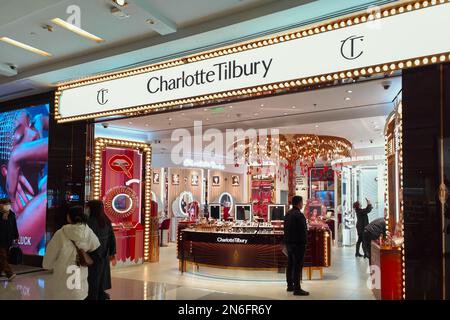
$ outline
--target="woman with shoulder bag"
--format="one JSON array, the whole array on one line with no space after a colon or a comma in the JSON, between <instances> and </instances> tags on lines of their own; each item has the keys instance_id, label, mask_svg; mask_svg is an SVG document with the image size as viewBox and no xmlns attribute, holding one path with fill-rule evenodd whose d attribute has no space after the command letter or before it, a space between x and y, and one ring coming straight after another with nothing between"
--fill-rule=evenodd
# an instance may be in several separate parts
<instances>
[{"instance_id":1,"label":"woman with shoulder bag","mask_svg":"<svg viewBox=\"0 0 450 320\"><path fill-rule=\"evenodd\" d=\"M111 289L111 277L110 262L114 257L116 253L116 242L111 220L105 215L103 202L99 200L92 200L87 203L88 225L98 237L100 242L100 247L97 251L96 259L96 263L89 267L89 274L88 278L89 288L88 300L107 300L110 298L106 290Z\"/></svg>"},{"instance_id":2,"label":"woman with shoulder bag","mask_svg":"<svg viewBox=\"0 0 450 320\"><path fill-rule=\"evenodd\" d=\"M86 223L87 219L82 206L76 206L69 209L67 216L67 224L57 231L47 246L43 262L43 269L52 270L53 274L50 276L46 286L46 299L69 300L82 300L87 298L88 294L88 266L94 264L93 259L88 255L100 247L100 243L97 237Z\"/></svg>"}]
</instances>

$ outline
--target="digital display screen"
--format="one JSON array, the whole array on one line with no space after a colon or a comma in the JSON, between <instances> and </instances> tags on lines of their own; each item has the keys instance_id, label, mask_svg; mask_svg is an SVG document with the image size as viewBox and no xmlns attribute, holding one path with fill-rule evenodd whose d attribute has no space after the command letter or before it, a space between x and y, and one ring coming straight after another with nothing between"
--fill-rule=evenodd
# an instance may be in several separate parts
<instances>
[{"instance_id":1,"label":"digital display screen","mask_svg":"<svg viewBox=\"0 0 450 320\"><path fill-rule=\"evenodd\" d=\"M283 205L269 205L269 213L270 221L279 221L284 220L285 212L285 206Z\"/></svg>"},{"instance_id":2,"label":"digital display screen","mask_svg":"<svg viewBox=\"0 0 450 320\"><path fill-rule=\"evenodd\" d=\"M219 220L220 218L220 205L211 205L210 208L210 218Z\"/></svg>"},{"instance_id":3,"label":"digital display screen","mask_svg":"<svg viewBox=\"0 0 450 320\"><path fill-rule=\"evenodd\" d=\"M16 215L19 237L19 244L24 254L44 256L45 250L45 241L47 198L48 146L49 104L46 104L0 113L0 195L2 199L9 198L11 202L11 209Z\"/></svg>"},{"instance_id":4,"label":"digital display screen","mask_svg":"<svg viewBox=\"0 0 450 320\"><path fill-rule=\"evenodd\" d=\"M247 221L251 220L252 212L252 210L251 205L236 205L235 209L236 215L236 220L243 221Z\"/></svg>"},{"instance_id":5,"label":"digital display screen","mask_svg":"<svg viewBox=\"0 0 450 320\"><path fill-rule=\"evenodd\" d=\"M315 195L316 198L321 200L323 204L327 207L334 207L334 191L317 191L316 190Z\"/></svg>"}]
</instances>

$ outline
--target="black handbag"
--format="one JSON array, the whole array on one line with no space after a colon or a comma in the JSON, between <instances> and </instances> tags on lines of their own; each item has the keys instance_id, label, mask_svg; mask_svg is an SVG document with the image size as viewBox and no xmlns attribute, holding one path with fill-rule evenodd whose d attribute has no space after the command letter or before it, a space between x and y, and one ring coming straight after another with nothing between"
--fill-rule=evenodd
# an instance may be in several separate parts
<instances>
[{"instance_id":1,"label":"black handbag","mask_svg":"<svg viewBox=\"0 0 450 320\"><path fill-rule=\"evenodd\" d=\"M23 263L23 253L20 247L16 246L12 246L9 250L9 263L15 265L19 265Z\"/></svg>"}]
</instances>

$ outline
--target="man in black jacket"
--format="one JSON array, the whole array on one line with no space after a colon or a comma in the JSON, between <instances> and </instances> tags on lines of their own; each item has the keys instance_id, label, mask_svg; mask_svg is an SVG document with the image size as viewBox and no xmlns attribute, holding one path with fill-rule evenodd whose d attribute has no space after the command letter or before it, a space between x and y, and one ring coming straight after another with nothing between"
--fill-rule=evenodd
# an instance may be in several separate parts
<instances>
[{"instance_id":1,"label":"man in black jacket","mask_svg":"<svg viewBox=\"0 0 450 320\"><path fill-rule=\"evenodd\" d=\"M367 205L365 209L361 208L361 205L359 201L355 202L353 206L356 213L357 219L356 227L358 235L358 239L356 245L356 250L355 257L362 257L364 256L360 254L360 247L362 243L363 239L363 235L365 227L369 224L369 220L368 215L372 210L372 206L369 200L366 198Z\"/></svg>"},{"instance_id":2,"label":"man in black jacket","mask_svg":"<svg viewBox=\"0 0 450 320\"><path fill-rule=\"evenodd\" d=\"M287 291L292 292L292 290L295 295L306 296L310 293L301 289L301 281L304 258L307 242L307 224L306 219L301 210L303 206L303 199L299 196L294 196L292 199L292 204L293 208L289 210L284 219L284 235L286 247L288 254L288 264L286 272L287 287Z\"/></svg>"},{"instance_id":3,"label":"man in black jacket","mask_svg":"<svg viewBox=\"0 0 450 320\"><path fill-rule=\"evenodd\" d=\"M364 230L363 239L363 247L365 258L369 258L369 265L371 265L371 244L372 240L377 240L381 236L386 237L386 223L384 218L380 218L373 221L369 224L368 224Z\"/></svg>"},{"instance_id":4,"label":"man in black jacket","mask_svg":"<svg viewBox=\"0 0 450 320\"><path fill-rule=\"evenodd\" d=\"M4 272L9 281L10 281L16 276L13 272L8 262L8 255L9 249L14 241L18 239L19 237L15 215L11 210L10 200L6 199L0 199L0 265L0 273Z\"/></svg>"}]
</instances>

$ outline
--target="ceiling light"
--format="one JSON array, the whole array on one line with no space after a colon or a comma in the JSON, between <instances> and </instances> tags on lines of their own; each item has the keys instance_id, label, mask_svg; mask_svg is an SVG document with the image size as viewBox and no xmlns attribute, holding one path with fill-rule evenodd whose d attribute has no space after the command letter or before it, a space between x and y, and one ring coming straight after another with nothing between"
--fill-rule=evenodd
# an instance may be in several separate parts
<instances>
[{"instance_id":1,"label":"ceiling light","mask_svg":"<svg viewBox=\"0 0 450 320\"><path fill-rule=\"evenodd\" d=\"M346 97L345 99L346 101L350 101L352 99L350 97Z\"/></svg>"},{"instance_id":2,"label":"ceiling light","mask_svg":"<svg viewBox=\"0 0 450 320\"><path fill-rule=\"evenodd\" d=\"M130 124L130 125L134 123L131 121L129 121L128 124Z\"/></svg>"},{"instance_id":3,"label":"ceiling light","mask_svg":"<svg viewBox=\"0 0 450 320\"><path fill-rule=\"evenodd\" d=\"M145 124L146 127L149 127L149 124Z\"/></svg>"},{"instance_id":4,"label":"ceiling light","mask_svg":"<svg viewBox=\"0 0 450 320\"><path fill-rule=\"evenodd\" d=\"M319 128L319 125L315 125L315 128Z\"/></svg>"},{"instance_id":5,"label":"ceiling light","mask_svg":"<svg viewBox=\"0 0 450 320\"><path fill-rule=\"evenodd\" d=\"M127 6L127 2L124 0L113 0L113 4L114 3L117 5L122 7Z\"/></svg>"},{"instance_id":6,"label":"ceiling light","mask_svg":"<svg viewBox=\"0 0 450 320\"><path fill-rule=\"evenodd\" d=\"M206 121L209 121L209 118L206 118Z\"/></svg>"},{"instance_id":7,"label":"ceiling light","mask_svg":"<svg viewBox=\"0 0 450 320\"><path fill-rule=\"evenodd\" d=\"M254 113L254 116L258 116L259 114L258 113Z\"/></svg>"},{"instance_id":8,"label":"ceiling light","mask_svg":"<svg viewBox=\"0 0 450 320\"><path fill-rule=\"evenodd\" d=\"M11 45L18 47L42 56L50 57L53 55L52 54L28 45L10 38L6 37L1 37L0 40Z\"/></svg>"},{"instance_id":9,"label":"ceiling light","mask_svg":"<svg viewBox=\"0 0 450 320\"><path fill-rule=\"evenodd\" d=\"M289 114L285 112L284 114L285 116Z\"/></svg>"},{"instance_id":10,"label":"ceiling light","mask_svg":"<svg viewBox=\"0 0 450 320\"><path fill-rule=\"evenodd\" d=\"M259 105L262 107L264 107L264 104Z\"/></svg>"},{"instance_id":11,"label":"ceiling light","mask_svg":"<svg viewBox=\"0 0 450 320\"><path fill-rule=\"evenodd\" d=\"M354 91L350 90L345 91L350 94L353 93L353 92Z\"/></svg>"},{"instance_id":12,"label":"ceiling light","mask_svg":"<svg viewBox=\"0 0 450 320\"><path fill-rule=\"evenodd\" d=\"M172 121L172 118L168 118L169 121Z\"/></svg>"},{"instance_id":13,"label":"ceiling light","mask_svg":"<svg viewBox=\"0 0 450 320\"><path fill-rule=\"evenodd\" d=\"M296 107L297 106L292 106L292 109L295 109Z\"/></svg>"},{"instance_id":14,"label":"ceiling light","mask_svg":"<svg viewBox=\"0 0 450 320\"><path fill-rule=\"evenodd\" d=\"M229 105L229 108L233 108L232 104L230 107Z\"/></svg>"},{"instance_id":15,"label":"ceiling light","mask_svg":"<svg viewBox=\"0 0 450 320\"><path fill-rule=\"evenodd\" d=\"M207 111L209 110L206 108L204 108L205 113Z\"/></svg>"},{"instance_id":16,"label":"ceiling light","mask_svg":"<svg viewBox=\"0 0 450 320\"><path fill-rule=\"evenodd\" d=\"M183 116L185 116L185 113L180 114Z\"/></svg>"},{"instance_id":17,"label":"ceiling light","mask_svg":"<svg viewBox=\"0 0 450 320\"><path fill-rule=\"evenodd\" d=\"M59 18L55 18L51 20L51 21L57 25L88 39L97 42L97 43L104 42L105 40L86 31Z\"/></svg>"}]
</instances>

